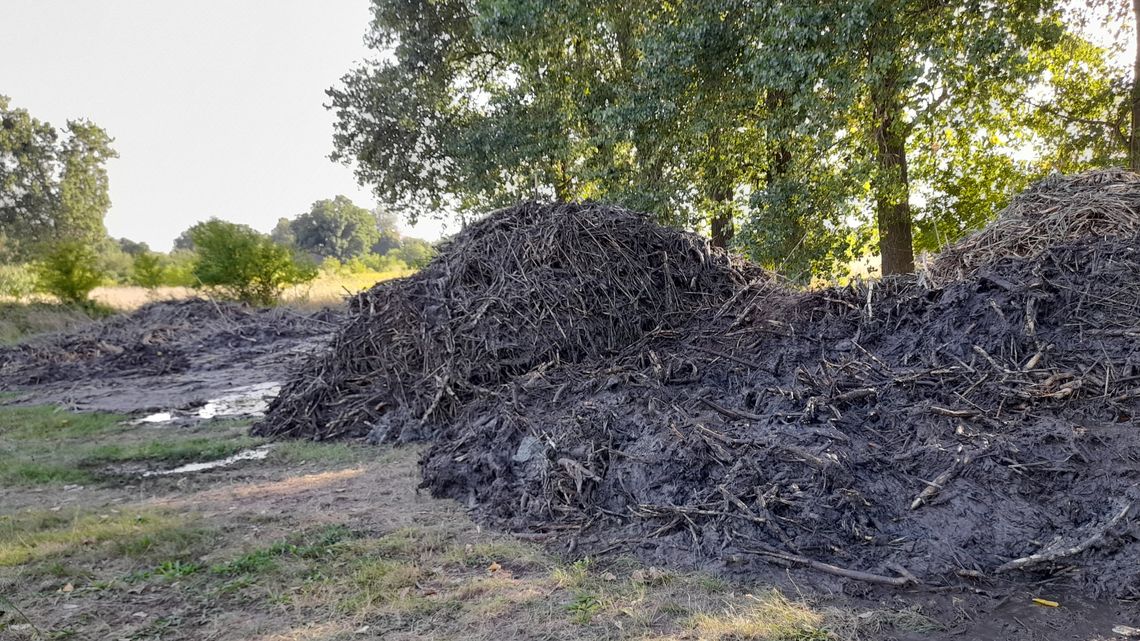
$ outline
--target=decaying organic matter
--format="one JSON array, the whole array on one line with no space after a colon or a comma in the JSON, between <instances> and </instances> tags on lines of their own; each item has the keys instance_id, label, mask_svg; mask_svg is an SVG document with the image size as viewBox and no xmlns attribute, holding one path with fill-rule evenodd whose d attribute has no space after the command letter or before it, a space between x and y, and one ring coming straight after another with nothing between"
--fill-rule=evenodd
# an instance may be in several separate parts
<instances>
[{"instance_id":1,"label":"decaying organic matter","mask_svg":"<svg viewBox=\"0 0 1140 641\"><path fill-rule=\"evenodd\" d=\"M547 205L528 203L492 214L459 233L427 268L408 278L382 283L350 300L349 317L329 348L301 369L270 408L267 419L254 428L257 434L297 436L320 439L369 435L376 441L402 441L428 437L481 391L560 362L576 362L612 354L654 329L681 326L693 311L729 297L749 276L720 252L714 251L702 237L654 225L645 215L602 205Z\"/></svg>"},{"instance_id":2,"label":"decaying organic matter","mask_svg":"<svg viewBox=\"0 0 1140 641\"><path fill-rule=\"evenodd\" d=\"M152 303L137 310L36 338L17 345L0 348L0 390L19 393L18 402L51 403L78 409L127 413L191 408L232 392L236 388L281 380L292 363L325 342L339 320L339 313L327 310L310 314L288 309L253 309L234 304L200 299Z\"/></svg>"},{"instance_id":3,"label":"decaying organic matter","mask_svg":"<svg viewBox=\"0 0 1140 641\"><path fill-rule=\"evenodd\" d=\"M976 275L977 271L996 260L1012 257L1030 257L1056 244L1083 238L1127 238L1140 234L1140 174L1117 168L1091 170L1071 176L1055 174L1035 183L1017 197L987 226L940 252L924 266L924 277L939 284Z\"/></svg>"},{"instance_id":4,"label":"decaying organic matter","mask_svg":"<svg viewBox=\"0 0 1140 641\"><path fill-rule=\"evenodd\" d=\"M974 278L931 290L907 278L799 294L761 290L741 297L730 313L707 312L683 330L640 342L615 359L528 376L470 406L424 457L425 485L435 493L468 502L484 518L517 531L571 533L584 550L623 548L662 563L706 559L766 560L889 585L951 583L966 577L1003 577L1026 572L1065 572L1064 582L1095 592L1140 596L1140 542L1124 520L1140 506L1140 439L1135 418L1140 411L1140 239L1116 243L1086 242L1057 246L1032 259L1004 259Z\"/></svg>"},{"instance_id":5,"label":"decaying organic matter","mask_svg":"<svg viewBox=\"0 0 1140 641\"><path fill-rule=\"evenodd\" d=\"M216 357L220 364L233 365L250 346L265 345L283 339L301 339L327 334L335 319L331 312L307 315L284 309L252 309L235 304L198 299L151 303L132 313L118 315L70 330L49 335L13 346L0 348L0 380L11 385L31 385L114 376L163 375L187 371L203 355Z\"/></svg>"},{"instance_id":6,"label":"decaying organic matter","mask_svg":"<svg viewBox=\"0 0 1140 641\"><path fill-rule=\"evenodd\" d=\"M622 549L658 562L805 567L846 579L892 586L969 583L1049 577L1053 587L1140 597L1140 535L1132 525L1140 509L1140 232L1133 200L1140 191L1134 174L1103 172L1047 179L1026 192L989 228L944 251L926 274L810 291L791 290L760 270L732 263L687 234L664 230L627 211L591 206L529 204L493 215L462 233L430 267L413 278L379 286L357 298L330 349L297 372L258 432L317 438L371 434L377 440L434 439L423 461L424 484L436 495L459 498L489 523L593 552Z\"/></svg>"}]
</instances>

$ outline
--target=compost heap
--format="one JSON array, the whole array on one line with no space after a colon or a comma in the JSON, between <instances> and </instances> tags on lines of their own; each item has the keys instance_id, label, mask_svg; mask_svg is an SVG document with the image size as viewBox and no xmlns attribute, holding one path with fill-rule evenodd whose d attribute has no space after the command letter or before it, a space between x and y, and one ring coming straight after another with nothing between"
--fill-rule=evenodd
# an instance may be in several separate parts
<instances>
[{"instance_id":1,"label":"compost heap","mask_svg":"<svg viewBox=\"0 0 1140 641\"><path fill-rule=\"evenodd\" d=\"M602 205L550 205L527 203L494 213L460 232L427 267L411 277L382 283L350 299L348 318L327 349L301 368L271 405L266 420L255 426L255 434L295 436L322 439L368 435L373 442L402 441L431 437L471 399L518 376L562 362L578 362L613 354L652 330L683 325L693 311L726 298L749 279L723 252L713 251L702 237L658 226L645 215Z\"/></svg>"},{"instance_id":2,"label":"compost heap","mask_svg":"<svg viewBox=\"0 0 1140 641\"><path fill-rule=\"evenodd\" d=\"M253 309L236 304L195 299L151 303L129 314L119 314L69 330L46 335L18 345L0 348L0 383L20 386L118 376L149 376L182 373L192 368L229 367L249 356L265 351L274 343L283 339L303 339L327 334L338 318L331 310L308 315L285 309Z\"/></svg>"},{"instance_id":3,"label":"compost heap","mask_svg":"<svg viewBox=\"0 0 1140 641\"><path fill-rule=\"evenodd\" d=\"M436 422L433 445L423 458L424 485L437 495L456 498L472 507L477 518L529 536L564 541L579 551L630 551L653 563L718 564L746 571L762 563L810 568L846 579L897 586L1043 579L1093 595L1140 596L1140 532L1135 528L1140 470L1140 242L1131 174L1054 177L1026 193L1047 206L1051 224L1035 237L1008 219L1034 220L1025 199L1017 199L992 227L950 248L969 269L933 288L927 275L804 292L784 288L767 276L679 250L627 259L622 251L554 271L550 253L527 265L514 259L530 233L557 257L561 240L545 240L536 225L476 261L464 253L472 238L461 238L418 280L380 287L360 298L332 353L299 375L292 388L321 389L320 402L284 397L278 407L314 407L316 417L307 432L291 414L288 433L316 436L365 431L345 428L367 417L377 425L412 398L415 415L450 398L449 420ZM459 377L434 363L455 363L459 345L496 339L516 327L518 343L543 345L543 358L489 360L491 375ZM533 311L543 305L528 274L538 265L555 291L583 291L575 333L534 333ZM638 261L673 285L666 293L646 288L653 305L628 307L581 285L600 274L637 269ZM1127 194L1111 200L1120 220L1083 235L1091 185ZM489 298L455 308L456 267L476 262L481 283L512 283L521 292L483 285L477 289ZM605 349L584 349L590 332L613 326L612 313L629 308L627 332L599 331ZM599 243L628 248L642 242L625 227L599 231ZM405 342L425 350L415 360L377 359ZM511 226L520 212L505 212L482 223L489 228ZM406 319L403 325L374 311L396 302ZM531 206L520 211L575 211L575 220L603 213ZM1007 256L992 248L1004 243L1028 248ZM640 314L654 305L679 314ZM412 396L405 380L428 385ZM660 238L690 238L675 232L654 231ZM970 256L970 242L986 255ZM1064 194L1082 193L1070 206ZM405 385L388 394L392 379Z\"/></svg>"}]
</instances>

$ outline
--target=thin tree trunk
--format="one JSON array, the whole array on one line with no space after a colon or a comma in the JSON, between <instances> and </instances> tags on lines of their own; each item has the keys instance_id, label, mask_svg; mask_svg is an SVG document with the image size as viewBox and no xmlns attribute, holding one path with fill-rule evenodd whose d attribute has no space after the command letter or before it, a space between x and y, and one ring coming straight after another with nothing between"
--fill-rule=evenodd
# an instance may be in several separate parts
<instances>
[{"instance_id":1,"label":"thin tree trunk","mask_svg":"<svg viewBox=\"0 0 1140 641\"><path fill-rule=\"evenodd\" d=\"M553 185L555 192L555 197L558 202L569 202L571 198L571 180L566 174L563 161L559 160L552 165Z\"/></svg>"},{"instance_id":2,"label":"thin tree trunk","mask_svg":"<svg viewBox=\"0 0 1140 641\"><path fill-rule=\"evenodd\" d=\"M727 248L733 239L735 230L732 215L732 206L733 196L731 188L721 188L711 193L711 199L715 205L711 221L711 242L714 247Z\"/></svg>"},{"instance_id":3,"label":"thin tree trunk","mask_svg":"<svg viewBox=\"0 0 1140 641\"><path fill-rule=\"evenodd\" d=\"M709 136L709 148L715 150L714 157L707 161L712 163L705 175L709 198L712 203L712 209L710 218L711 238L712 246L720 248L727 248L731 242L735 232L732 214L732 206L734 186L727 176L724 168L722 155L720 132L715 129Z\"/></svg>"},{"instance_id":4,"label":"thin tree trunk","mask_svg":"<svg viewBox=\"0 0 1140 641\"><path fill-rule=\"evenodd\" d=\"M1137 47L1134 60L1133 80L1131 90L1131 122L1128 153L1129 159L1129 166L1132 171L1140 171L1140 0L1133 0L1134 28Z\"/></svg>"},{"instance_id":5,"label":"thin tree trunk","mask_svg":"<svg viewBox=\"0 0 1140 641\"><path fill-rule=\"evenodd\" d=\"M914 262L912 228L912 214L909 203L909 184L905 146L906 138L903 132L902 109L892 87L875 95L876 145L878 174L875 187L876 213L883 275L903 274L914 272Z\"/></svg>"},{"instance_id":6,"label":"thin tree trunk","mask_svg":"<svg viewBox=\"0 0 1140 641\"><path fill-rule=\"evenodd\" d=\"M801 217L802 213L798 208L786 207L778 214L786 218L781 223L786 230L780 244L779 255L775 257L774 267L789 276L811 276L804 273L789 273L791 267L796 264L792 259L801 248L804 237L804 227ZM778 185L782 186L789 174L793 158L791 150L785 142L780 141L771 146L767 167L764 173L766 187L769 191ZM788 101L787 91L770 90L765 97L765 107L769 114L783 112Z\"/></svg>"}]
</instances>

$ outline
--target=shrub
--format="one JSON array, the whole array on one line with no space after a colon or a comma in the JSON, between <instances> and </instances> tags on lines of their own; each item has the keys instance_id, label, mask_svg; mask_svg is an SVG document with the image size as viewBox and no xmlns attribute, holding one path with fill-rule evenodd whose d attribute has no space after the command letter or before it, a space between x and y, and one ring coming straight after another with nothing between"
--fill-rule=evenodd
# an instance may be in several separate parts
<instances>
[{"instance_id":1,"label":"shrub","mask_svg":"<svg viewBox=\"0 0 1140 641\"><path fill-rule=\"evenodd\" d=\"M130 279L132 283L153 291L166 282L166 274L159 255L149 251L143 251L134 256Z\"/></svg>"},{"instance_id":2,"label":"shrub","mask_svg":"<svg viewBox=\"0 0 1140 641\"><path fill-rule=\"evenodd\" d=\"M409 266L392 252L384 255L374 254L367 254L362 260L365 265L373 271L377 272L406 271Z\"/></svg>"},{"instance_id":3,"label":"shrub","mask_svg":"<svg viewBox=\"0 0 1140 641\"><path fill-rule=\"evenodd\" d=\"M53 295L62 302L72 304L86 304L90 292L104 281L105 275L100 265L100 257L91 245L77 241L62 241L50 246L35 267L37 286L40 291Z\"/></svg>"},{"instance_id":4,"label":"shrub","mask_svg":"<svg viewBox=\"0 0 1140 641\"><path fill-rule=\"evenodd\" d=\"M197 253L192 250L176 249L161 257L164 279L163 284L169 286L193 287L199 283L194 275L194 268L197 261Z\"/></svg>"},{"instance_id":5,"label":"shrub","mask_svg":"<svg viewBox=\"0 0 1140 641\"><path fill-rule=\"evenodd\" d=\"M407 238L402 241L400 248L395 250L389 254L394 256L412 268L420 269L426 266L437 253L436 248L426 241L412 238Z\"/></svg>"},{"instance_id":6,"label":"shrub","mask_svg":"<svg viewBox=\"0 0 1140 641\"><path fill-rule=\"evenodd\" d=\"M34 272L28 265L20 264L0 264L0 296L13 299L18 302L29 296L36 291L36 280Z\"/></svg>"},{"instance_id":7,"label":"shrub","mask_svg":"<svg viewBox=\"0 0 1140 641\"><path fill-rule=\"evenodd\" d=\"M253 304L268 305L278 302L283 291L287 286L311 281L317 274L317 270L292 250L274 243L269 237L244 226L213 219L192 228L191 236L198 255L192 272L201 285L213 289L230 298Z\"/></svg>"},{"instance_id":8,"label":"shrub","mask_svg":"<svg viewBox=\"0 0 1140 641\"><path fill-rule=\"evenodd\" d=\"M122 249L118 243L106 238L94 248L98 257L98 265L104 280L108 280L118 284L127 284L131 279L133 264L133 257Z\"/></svg>"}]
</instances>

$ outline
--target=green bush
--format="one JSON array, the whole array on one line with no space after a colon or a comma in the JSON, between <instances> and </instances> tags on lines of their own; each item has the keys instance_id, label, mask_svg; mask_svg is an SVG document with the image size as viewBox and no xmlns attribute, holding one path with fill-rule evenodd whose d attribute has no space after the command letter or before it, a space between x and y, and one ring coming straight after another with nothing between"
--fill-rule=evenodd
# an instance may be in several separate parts
<instances>
[{"instance_id":1,"label":"green bush","mask_svg":"<svg viewBox=\"0 0 1140 641\"><path fill-rule=\"evenodd\" d=\"M317 269L289 248L278 245L270 238L247 227L215 219L212 219L191 229L191 237L198 256L192 272L201 285L214 290L229 298L253 304L268 305L278 302L283 291L288 286L310 281L317 276Z\"/></svg>"},{"instance_id":2,"label":"green bush","mask_svg":"<svg viewBox=\"0 0 1140 641\"><path fill-rule=\"evenodd\" d=\"M362 262L370 269L377 272L385 272L407 270L409 266L395 255L395 251L384 255L376 254L369 254L363 257Z\"/></svg>"},{"instance_id":3,"label":"green bush","mask_svg":"<svg viewBox=\"0 0 1140 641\"><path fill-rule=\"evenodd\" d=\"M55 296L62 302L70 304L85 304L92 290L103 282L105 275L101 267L99 254L89 244L77 241L62 241L54 244L45 251L41 260L35 267L35 272L38 290Z\"/></svg>"},{"instance_id":4,"label":"green bush","mask_svg":"<svg viewBox=\"0 0 1140 641\"><path fill-rule=\"evenodd\" d=\"M402 242L400 247L388 254L400 260L410 267L418 269L425 267L435 256L437 252L434 246L426 241L412 238L406 238Z\"/></svg>"},{"instance_id":5,"label":"green bush","mask_svg":"<svg viewBox=\"0 0 1140 641\"><path fill-rule=\"evenodd\" d=\"M194 275L194 269L198 258L195 250L175 249L171 253L161 256L164 279L163 285L181 287L194 287L199 283Z\"/></svg>"},{"instance_id":6,"label":"green bush","mask_svg":"<svg viewBox=\"0 0 1140 641\"><path fill-rule=\"evenodd\" d=\"M28 297L36 291L36 280L34 272L28 265L20 264L0 264L0 296L13 299L18 302Z\"/></svg>"},{"instance_id":7,"label":"green bush","mask_svg":"<svg viewBox=\"0 0 1140 641\"><path fill-rule=\"evenodd\" d=\"M132 283L153 291L166 282L166 274L159 255L149 251L143 251L134 256L130 279Z\"/></svg>"},{"instance_id":8,"label":"green bush","mask_svg":"<svg viewBox=\"0 0 1140 641\"><path fill-rule=\"evenodd\" d=\"M131 280L133 261L133 257L121 248L118 242L107 239L96 245L95 250L98 256L98 265L104 279L117 284L128 284Z\"/></svg>"}]
</instances>

